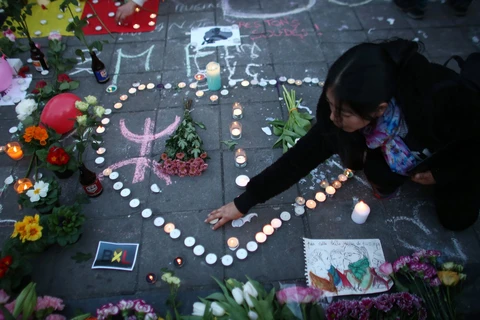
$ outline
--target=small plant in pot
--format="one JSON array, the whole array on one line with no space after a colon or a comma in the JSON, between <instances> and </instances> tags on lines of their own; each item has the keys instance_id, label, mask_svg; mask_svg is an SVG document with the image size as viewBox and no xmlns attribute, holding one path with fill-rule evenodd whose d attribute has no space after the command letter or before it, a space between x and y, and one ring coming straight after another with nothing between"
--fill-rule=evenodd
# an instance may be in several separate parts
<instances>
[{"instance_id":1,"label":"small plant in pot","mask_svg":"<svg viewBox=\"0 0 480 320\"><path fill-rule=\"evenodd\" d=\"M24 207L29 208L33 208L39 212L43 214L51 212L54 207L58 204L61 191L61 187L54 178L47 179L36 181L34 185L23 193L19 195L18 203Z\"/></svg>"},{"instance_id":2,"label":"small plant in pot","mask_svg":"<svg viewBox=\"0 0 480 320\"><path fill-rule=\"evenodd\" d=\"M66 147L67 148L63 148L58 144L54 144L48 149L41 149L36 151L36 155L42 162L42 166L54 172L58 178L67 178L71 176L78 168L78 164L73 153L74 144Z\"/></svg>"},{"instance_id":3,"label":"small plant in pot","mask_svg":"<svg viewBox=\"0 0 480 320\"><path fill-rule=\"evenodd\" d=\"M85 221L85 215L81 212L81 208L79 204L75 204L71 206L62 206L54 208L51 215L48 217L47 224L49 232L50 242L56 242L61 246L65 246L71 244L76 243L79 239L83 231L82 227Z\"/></svg>"}]
</instances>

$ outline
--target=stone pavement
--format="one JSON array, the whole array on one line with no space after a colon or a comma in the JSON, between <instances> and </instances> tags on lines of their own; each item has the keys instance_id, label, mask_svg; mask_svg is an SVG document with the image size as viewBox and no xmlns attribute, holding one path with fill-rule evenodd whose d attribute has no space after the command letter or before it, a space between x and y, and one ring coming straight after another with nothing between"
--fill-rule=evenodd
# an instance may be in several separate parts
<instances>
[{"instance_id":1,"label":"stone pavement","mask_svg":"<svg viewBox=\"0 0 480 320\"><path fill-rule=\"evenodd\" d=\"M170 186L151 169L163 149L167 136L145 137L162 131L182 115L182 100L186 97L195 98L195 91L187 88L180 91L145 91L129 98L121 110L115 110L105 134L106 164L119 166L120 180L132 190L132 196L141 199L141 205L134 210L112 187L112 181L104 179L104 193L85 207L87 218L84 235L74 247L63 249L50 249L36 261L33 278L38 284L39 293L65 298L69 315L79 308L92 312L103 303L112 302L119 297L143 297L163 314L168 288L159 282L154 285L146 284L145 277L148 272L160 273L162 267L173 269L172 260L179 255L187 260L183 268L174 270L182 280L180 296L184 303L183 314L189 314L197 295L203 296L218 289L212 278L234 277L243 281L247 275L269 285L305 281L302 237L332 239L380 238L387 259L391 260L420 248L440 250L453 259L465 263L468 279L462 306L474 320L480 312L480 306L476 302L480 293L480 223L463 232L447 232L437 222L428 189L409 183L390 201L375 200L364 176L360 172L337 192L335 196L302 217L293 217L243 262L236 259L231 267L223 267L219 261L212 267L182 244L185 236L194 236L207 250L220 256L231 252L225 244L230 235L238 237L243 248L265 224L285 210L293 212L292 203L297 195L312 199L321 178L333 179L343 171L337 156L318 167L317 171L277 197L252 209L259 216L241 228L233 228L229 225L215 232L203 222L208 212L230 201L241 192L233 182L238 174L254 176L280 156L281 149L271 149L276 137L266 135L260 128L267 126L268 117L286 119L288 115L275 87L244 89L236 85L227 96L221 96L219 105L209 105L208 93L201 99L194 99L193 119L205 123L207 130L200 132L210 157L208 170L200 177L188 178L172 177ZM465 18L457 18L446 4L430 2L425 20L411 21L388 1L326 0L246 0L242 1L216 0L169 0L160 4L158 22L155 32L94 37L110 41L99 55L120 89L111 95L105 92L106 85L98 85L88 71L90 63L79 63L70 75L81 83L74 93L80 96L96 95L105 107L112 108L121 94L126 92L134 81L160 83L193 82L193 76L211 60L221 63L223 83L226 87L229 79L271 79L282 75L298 79L309 77L325 78L329 65L347 49L358 43L397 36L422 41L425 45L425 55L433 61L443 62L452 54L464 55L480 49L480 2L475 0ZM139 253L134 271L91 270L91 261L77 264L71 257L77 252L94 254L99 241L140 243ZM190 28L239 24L243 44L236 47L205 48L196 52L190 44ZM233 153L219 141L228 139L232 104L236 100L245 106L245 116L242 120L244 134L238 146L247 150L248 166L242 169L234 167ZM14 191L10 186L0 197L2 219L20 219L27 211L19 211ZM352 197L362 198L370 205L372 212L366 224L358 226L351 221ZM0 181L11 174L20 178L27 170L28 158L16 163L4 156L0 158ZM313 112L322 89L317 86L294 87L303 104ZM13 107L1 107L0 112L0 130L4 142L9 140L8 129L18 123ZM182 231L181 239L174 240L152 224L157 215L174 224ZM68 203L81 188L75 177L63 182L62 200ZM69 55L82 46L74 37L67 40ZM152 208L153 218L143 219L140 213L145 208ZM100 172L93 162L94 153L87 154L87 166ZM0 228L1 240L9 237L11 226ZM162 193L153 194L149 187L155 183L161 187ZM127 138L127 130L143 138L136 141ZM41 75L34 73L34 80L42 79ZM37 42L47 44L45 37Z\"/></svg>"}]
</instances>

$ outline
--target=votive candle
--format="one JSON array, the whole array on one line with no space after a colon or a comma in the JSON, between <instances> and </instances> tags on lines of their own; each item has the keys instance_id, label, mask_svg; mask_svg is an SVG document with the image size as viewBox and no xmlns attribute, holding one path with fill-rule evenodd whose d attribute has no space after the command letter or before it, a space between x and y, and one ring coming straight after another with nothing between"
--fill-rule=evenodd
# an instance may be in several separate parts
<instances>
[{"instance_id":1,"label":"votive candle","mask_svg":"<svg viewBox=\"0 0 480 320\"><path fill-rule=\"evenodd\" d=\"M246 166L247 162L247 158L246 153L244 149L243 149L240 148L235 151L235 163L236 167L242 168Z\"/></svg>"},{"instance_id":2,"label":"votive candle","mask_svg":"<svg viewBox=\"0 0 480 320\"><path fill-rule=\"evenodd\" d=\"M340 181L336 180L335 179L332 183L332 186L336 189L342 188L341 187L342 185Z\"/></svg>"},{"instance_id":3,"label":"votive candle","mask_svg":"<svg viewBox=\"0 0 480 320\"><path fill-rule=\"evenodd\" d=\"M307 208L312 210L315 209L317 204L315 204L317 203L313 200L310 199L306 201L306 206Z\"/></svg>"},{"instance_id":4,"label":"votive candle","mask_svg":"<svg viewBox=\"0 0 480 320\"><path fill-rule=\"evenodd\" d=\"M239 102L235 102L232 107L232 113L233 119L242 119L243 117L243 109L242 105Z\"/></svg>"},{"instance_id":5,"label":"votive candle","mask_svg":"<svg viewBox=\"0 0 480 320\"><path fill-rule=\"evenodd\" d=\"M257 243L263 243L265 242L267 238L266 234L262 232L257 232L255 236L255 241L256 239Z\"/></svg>"},{"instance_id":6,"label":"votive candle","mask_svg":"<svg viewBox=\"0 0 480 320\"><path fill-rule=\"evenodd\" d=\"M361 201L356 204L352 213L351 217L354 222L358 224L362 224L365 223L368 217L370 212L370 208L365 202Z\"/></svg>"},{"instance_id":7,"label":"votive candle","mask_svg":"<svg viewBox=\"0 0 480 320\"><path fill-rule=\"evenodd\" d=\"M295 199L295 203L300 206L303 206L305 204L305 200L304 198L299 196L300 197L296 197Z\"/></svg>"},{"instance_id":8,"label":"votive candle","mask_svg":"<svg viewBox=\"0 0 480 320\"><path fill-rule=\"evenodd\" d=\"M333 197L334 193L335 195L336 189L332 186L327 186L325 190L328 197Z\"/></svg>"},{"instance_id":9,"label":"votive candle","mask_svg":"<svg viewBox=\"0 0 480 320\"><path fill-rule=\"evenodd\" d=\"M164 230L167 234L168 234L175 229L175 225L172 223L167 223L166 225L165 223Z\"/></svg>"},{"instance_id":10,"label":"votive candle","mask_svg":"<svg viewBox=\"0 0 480 320\"><path fill-rule=\"evenodd\" d=\"M280 219L276 218L275 218L271 220L271 226L276 229L280 228L282 225L282 221Z\"/></svg>"},{"instance_id":11,"label":"votive candle","mask_svg":"<svg viewBox=\"0 0 480 320\"><path fill-rule=\"evenodd\" d=\"M321 192L317 192L315 196L315 199L319 202L324 202L326 200L326 196L325 193Z\"/></svg>"},{"instance_id":12,"label":"votive candle","mask_svg":"<svg viewBox=\"0 0 480 320\"><path fill-rule=\"evenodd\" d=\"M263 233L268 236L268 235L272 235L274 232L274 227L269 224L268 224L263 227Z\"/></svg>"},{"instance_id":13,"label":"votive candle","mask_svg":"<svg viewBox=\"0 0 480 320\"><path fill-rule=\"evenodd\" d=\"M241 138L242 134L242 126L240 122L235 121L231 123L230 128L231 138L235 140L237 140Z\"/></svg>"},{"instance_id":14,"label":"votive candle","mask_svg":"<svg viewBox=\"0 0 480 320\"><path fill-rule=\"evenodd\" d=\"M6 146L6 152L8 156L14 160L20 160L23 158L24 154L22 149L19 143L17 142L8 142Z\"/></svg>"},{"instance_id":15,"label":"votive candle","mask_svg":"<svg viewBox=\"0 0 480 320\"><path fill-rule=\"evenodd\" d=\"M17 181L14 185L14 187L15 191L19 194L21 194L25 192L30 188L33 186L33 185L30 179L26 178L22 178L18 180Z\"/></svg>"},{"instance_id":16,"label":"votive candle","mask_svg":"<svg viewBox=\"0 0 480 320\"><path fill-rule=\"evenodd\" d=\"M233 250L237 249L239 245L239 241L238 238L234 237L230 237L227 241L227 244L230 249Z\"/></svg>"},{"instance_id":17,"label":"votive candle","mask_svg":"<svg viewBox=\"0 0 480 320\"><path fill-rule=\"evenodd\" d=\"M344 182L347 181L348 178L347 177L345 174L340 174L338 175L338 179L340 182Z\"/></svg>"}]
</instances>

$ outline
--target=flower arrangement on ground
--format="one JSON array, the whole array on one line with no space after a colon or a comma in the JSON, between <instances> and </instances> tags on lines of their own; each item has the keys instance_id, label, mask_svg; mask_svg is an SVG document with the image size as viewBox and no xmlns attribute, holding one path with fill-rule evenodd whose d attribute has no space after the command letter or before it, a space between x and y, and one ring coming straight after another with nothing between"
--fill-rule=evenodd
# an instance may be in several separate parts
<instances>
[{"instance_id":1,"label":"flower arrangement on ground","mask_svg":"<svg viewBox=\"0 0 480 320\"><path fill-rule=\"evenodd\" d=\"M41 149L36 151L36 155L42 163L45 168L54 172L58 172L62 173L66 171L74 171L78 168L78 164L75 157L73 153L74 145L67 146L66 148L61 147L58 143L52 145L49 149Z\"/></svg>"},{"instance_id":2,"label":"flower arrangement on ground","mask_svg":"<svg viewBox=\"0 0 480 320\"><path fill-rule=\"evenodd\" d=\"M181 123L174 133L167 139L166 144L165 151L161 156L159 162L159 168L162 173L170 175L178 175L179 177L192 176L198 176L209 167L206 161L208 157L207 153L203 150L203 142L196 130L195 125L205 130L205 126L201 123L194 121L191 114L192 99L187 99L184 103L184 117Z\"/></svg>"},{"instance_id":3,"label":"flower arrangement on ground","mask_svg":"<svg viewBox=\"0 0 480 320\"><path fill-rule=\"evenodd\" d=\"M47 213L51 211L58 204L61 191L61 187L55 179L51 178L47 178L47 179L36 181L34 185L25 192L20 194L19 195L18 203L24 207L28 208L32 208L36 209L40 213Z\"/></svg>"},{"instance_id":4,"label":"flower arrangement on ground","mask_svg":"<svg viewBox=\"0 0 480 320\"><path fill-rule=\"evenodd\" d=\"M115 304L111 303L102 306L101 308L97 309L97 320L113 320L117 319L122 320L126 319L147 320L157 320L158 317L154 311L153 307L145 302L146 301L139 299L134 300L121 300Z\"/></svg>"},{"instance_id":5,"label":"flower arrangement on ground","mask_svg":"<svg viewBox=\"0 0 480 320\"><path fill-rule=\"evenodd\" d=\"M284 319L307 319L312 320L321 319L325 319L324 310L319 302L323 296L323 292L316 288L293 285L291 286L287 286L276 292L276 297L279 304L284 306L280 315Z\"/></svg>"},{"instance_id":6,"label":"flower arrangement on ground","mask_svg":"<svg viewBox=\"0 0 480 320\"><path fill-rule=\"evenodd\" d=\"M181 303L177 301L176 297L177 297L178 290L180 287L181 280L177 277L176 277L174 272L165 268L162 270L163 274L161 280L168 284L170 291L169 295L166 301L166 305L173 310L175 317L173 319L169 309L166 315L166 320L179 319L183 318L179 315L178 309L181 305Z\"/></svg>"},{"instance_id":7,"label":"flower arrangement on ground","mask_svg":"<svg viewBox=\"0 0 480 320\"><path fill-rule=\"evenodd\" d=\"M22 284L24 277L30 274L32 269L31 265L25 258L22 253L12 249L4 248L0 253L0 287L4 289L8 293L12 292L18 289Z\"/></svg>"},{"instance_id":8,"label":"flower arrangement on ground","mask_svg":"<svg viewBox=\"0 0 480 320\"><path fill-rule=\"evenodd\" d=\"M46 224L48 229L49 243L56 243L61 246L65 246L69 244L72 244L78 241L82 233L82 228L85 221L85 215L81 211L81 206L77 203L71 206L62 206L54 208L51 214L47 217Z\"/></svg>"},{"instance_id":9,"label":"flower arrangement on ground","mask_svg":"<svg viewBox=\"0 0 480 320\"><path fill-rule=\"evenodd\" d=\"M6 242L4 245L4 250L8 251L12 249L22 253L36 253L43 252L48 244L48 237L44 234L48 232L45 226L45 218L40 219L40 215L36 214L33 216L25 216L22 221L15 222L13 231L10 238Z\"/></svg>"}]
</instances>

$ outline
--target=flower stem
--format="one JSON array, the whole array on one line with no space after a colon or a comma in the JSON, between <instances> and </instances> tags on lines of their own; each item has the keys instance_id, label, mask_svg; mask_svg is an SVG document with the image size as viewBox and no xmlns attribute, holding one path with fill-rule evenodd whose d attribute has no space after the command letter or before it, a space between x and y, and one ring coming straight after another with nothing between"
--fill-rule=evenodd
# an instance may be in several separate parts
<instances>
[{"instance_id":1,"label":"flower stem","mask_svg":"<svg viewBox=\"0 0 480 320\"><path fill-rule=\"evenodd\" d=\"M30 162L29 166L27 170L26 176L24 177L28 178L29 174L30 175L32 167L33 162L36 157L36 154L33 154L33 155Z\"/></svg>"}]
</instances>

